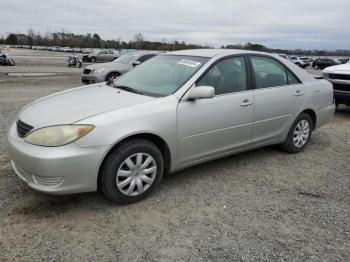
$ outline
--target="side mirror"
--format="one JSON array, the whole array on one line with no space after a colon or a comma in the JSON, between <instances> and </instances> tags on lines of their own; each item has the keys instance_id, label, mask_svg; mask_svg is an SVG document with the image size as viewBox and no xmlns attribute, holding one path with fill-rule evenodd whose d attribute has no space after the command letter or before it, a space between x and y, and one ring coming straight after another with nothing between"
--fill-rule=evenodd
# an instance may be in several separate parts
<instances>
[{"instance_id":1,"label":"side mirror","mask_svg":"<svg viewBox=\"0 0 350 262\"><path fill-rule=\"evenodd\" d=\"M141 64L141 62L139 61L134 61L133 64L134 68L135 67Z\"/></svg>"},{"instance_id":2,"label":"side mirror","mask_svg":"<svg viewBox=\"0 0 350 262\"><path fill-rule=\"evenodd\" d=\"M215 90L214 87L208 86L199 86L191 89L187 97L188 100L195 100L202 99L213 98L215 94Z\"/></svg>"}]
</instances>

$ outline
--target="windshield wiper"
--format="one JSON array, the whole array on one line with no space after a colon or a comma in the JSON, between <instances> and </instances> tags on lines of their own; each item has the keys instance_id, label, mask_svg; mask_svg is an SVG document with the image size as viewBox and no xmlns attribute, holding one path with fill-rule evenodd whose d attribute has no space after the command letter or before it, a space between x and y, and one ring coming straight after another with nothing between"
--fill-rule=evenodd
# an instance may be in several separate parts
<instances>
[{"instance_id":1,"label":"windshield wiper","mask_svg":"<svg viewBox=\"0 0 350 262\"><path fill-rule=\"evenodd\" d=\"M120 89L130 92L143 95L145 94L144 92L134 89L128 86L118 85L113 84L113 86L119 89Z\"/></svg>"}]
</instances>

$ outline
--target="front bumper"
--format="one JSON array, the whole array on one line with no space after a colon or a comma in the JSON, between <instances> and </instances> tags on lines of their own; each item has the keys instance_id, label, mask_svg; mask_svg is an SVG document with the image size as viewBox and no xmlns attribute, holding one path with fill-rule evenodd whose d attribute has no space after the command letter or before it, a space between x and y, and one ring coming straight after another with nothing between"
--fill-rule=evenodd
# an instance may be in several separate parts
<instances>
[{"instance_id":1,"label":"front bumper","mask_svg":"<svg viewBox=\"0 0 350 262\"><path fill-rule=\"evenodd\" d=\"M82 83L85 84L91 84L103 82L105 81L105 77L100 75L89 74L89 75L82 74Z\"/></svg>"},{"instance_id":2,"label":"front bumper","mask_svg":"<svg viewBox=\"0 0 350 262\"><path fill-rule=\"evenodd\" d=\"M342 91L334 90L334 97L336 101L342 103L350 105L350 92L344 91Z\"/></svg>"},{"instance_id":3,"label":"front bumper","mask_svg":"<svg viewBox=\"0 0 350 262\"><path fill-rule=\"evenodd\" d=\"M25 142L17 134L15 122L8 132L8 145L12 166L16 174L32 188L39 191L52 194L66 194L97 191L97 180L99 167L107 148L106 146L92 147L83 148L74 143L65 146L57 147L45 147L32 145Z\"/></svg>"}]
</instances>

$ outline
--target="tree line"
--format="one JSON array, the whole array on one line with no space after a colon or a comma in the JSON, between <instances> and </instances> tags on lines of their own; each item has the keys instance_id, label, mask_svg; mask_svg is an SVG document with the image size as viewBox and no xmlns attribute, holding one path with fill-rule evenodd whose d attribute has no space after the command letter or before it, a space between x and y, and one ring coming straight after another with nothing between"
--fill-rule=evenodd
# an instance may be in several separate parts
<instances>
[{"instance_id":1,"label":"tree line","mask_svg":"<svg viewBox=\"0 0 350 262\"><path fill-rule=\"evenodd\" d=\"M5 37L0 35L0 44L15 45L44 46L76 47L85 48L110 48L133 49L156 50L163 50L167 51L172 50L193 49L202 48L209 48L209 46L203 46L195 44L189 44L184 41L180 42L178 41L168 42L164 40L162 41L147 41L141 33L136 33L131 41L124 41L120 38L111 40L102 39L97 33L77 34L65 32L58 32L41 34L39 33L35 33L30 28L27 33L10 33Z\"/></svg>"},{"instance_id":2,"label":"tree line","mask_svg":"<svg viewBox=\"0 0 350 262\"><path fill-rule=\"evenodd\" d=\"M183 41L179 42L179 41L168 42L164 40L162 41L150 41L146 40L142 33L136 33L131 41L124 41L119 38L111 40L102 39L97 33L77 34L66 32L56 32L52 33L48 32L44 34L36 33L30 28L26 33L11 33L6 36L0 34L0 44L16 45L43 46L79 47L82 48L112 48L131 49L162 50L167 51L187 49L207 48L211 48L213 47L194 44L190 44ZM309 56L350 56L350 50L325 50L285 49L279 49L269 48L261 44L248 43L244 44L232 44L224 46L220 48L235 49L250 50L276 53L293 54Z\"/></svg>"}]
</instances>

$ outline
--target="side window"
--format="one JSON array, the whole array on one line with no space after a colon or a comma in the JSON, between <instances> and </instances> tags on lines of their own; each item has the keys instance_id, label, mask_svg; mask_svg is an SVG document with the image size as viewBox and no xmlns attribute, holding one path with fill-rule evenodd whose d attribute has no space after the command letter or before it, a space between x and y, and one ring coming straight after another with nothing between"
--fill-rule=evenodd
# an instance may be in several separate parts
<instances>
[{"instance_id":1,"label":"side window","mask_svg":"<svg viewBox=\"0 0 350 262\"><path fill-rule=\"evenodd\" d=\"M146 54L148 55L144 55L138 58L137 61L141 62L142 63L151 58L155 56L155 54Z\"/></svg>"},{"instance_id":2,"label":"side window","mask_svg":"<svg viewBox=\"0 0 350 262\"><path fill-rule=\"evenodd\" d=\"M278 62L273 59L265 57L253 56L252 55L251 60L255 77L256 84L256 88L263 88L279 86L288 85L288 81L287 74L285 67Z\"/></svg>"},{"instance_id":3,"label":"side window","mask_svg":"<svg viewBox=\"0 0 350 262\"><path fill-rule=\"evenodd\" d=\"M247 75L245 61L244 57L235 57L226 59L217 63L204 75L199 82L197 82L196 86L211 86L215 88L215 95L237 92L247 90Z\"/></svg>"},{"instance_id":4,"label":"side window","mask_svg":"<svg viewBox=\"0 0 350 262\"><path fill-rule=\"evenodd\" d=\"M295 84L299 84L300 82L292 73L287 70L288 84L291 85Z\"/></svg>"}]
</instances>

